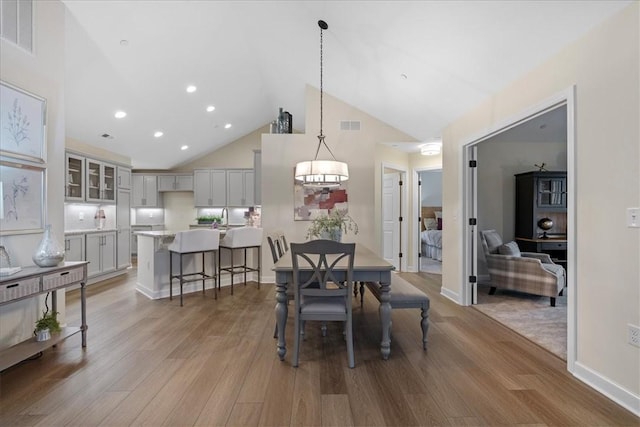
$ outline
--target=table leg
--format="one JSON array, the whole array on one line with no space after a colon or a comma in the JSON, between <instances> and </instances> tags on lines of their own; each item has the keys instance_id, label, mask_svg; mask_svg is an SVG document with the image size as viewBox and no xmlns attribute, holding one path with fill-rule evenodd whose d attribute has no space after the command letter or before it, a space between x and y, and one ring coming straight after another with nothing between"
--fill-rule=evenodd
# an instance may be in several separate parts
<instances>
[{"instance_id":1,"label":"table leg","mask_svg":"<svg viewBox=\"0 0 640 427\"><path fill-rule=\"evenodd\" d=\"M286 284L280 283L276 283L276 302L275 311L278 339L277 350L280 360L284 360L286 352L285 333L285 329L288 312L286 289Z\"/></svg>"},{"instance_id":2,"label":"table leg","mask_svg":"<svg viewBox=\"0 0 640 427\"><path fill-rule=\"evenodd\" d=\"M86 283L84 280L81 284L81 326L80 326L82 338L82 347L86 347L87 335L87 330L88 328L86 322Z\"/></svg>"},{"instance_id":3,"label":"table leg","mask_svg":"<svg viewBox=\"0 0 640 427\"><path fill-rule=\"evenodd\" d=\"M380 282L381 289L381 293L379 310L379 314L381 322L382 337L381 346L381 353L383 360L388 360L390 353L390 345L391 341L390 336L391 316L390 293L389 295L390 286L390 282Z\"/></svg>"}]
</instances>

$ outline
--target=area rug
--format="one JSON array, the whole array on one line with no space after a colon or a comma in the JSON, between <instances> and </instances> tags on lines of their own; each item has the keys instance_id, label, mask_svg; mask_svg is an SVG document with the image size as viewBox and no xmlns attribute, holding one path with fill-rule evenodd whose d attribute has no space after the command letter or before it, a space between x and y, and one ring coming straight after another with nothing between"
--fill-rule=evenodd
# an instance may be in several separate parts
<instances>
[{"instance_id":1,"label":"area rug","mask_svg":"<svg viewBox=\"0 0 640 427\"><path fill-rule=\"evenodd\" d=\"M422 272L434 274L442 274L442 262L435 260L422 257L424 258L420 258L420 271Z\"/></svg>"},{"instance_id":2,"label":"area rug","mask_svg":"<svg viewBox=\"0 0 640 427\"><path fill-rule=\"evenodd\" d=\"M566 296L556 297L556 307L551 307L549 298L513 291L497 289L495 295L488 295L490 286L478 284L478 304L474 305L475 308L546 349L564 360L567 358L567 303Z\"/></svg>"}]
</instances>

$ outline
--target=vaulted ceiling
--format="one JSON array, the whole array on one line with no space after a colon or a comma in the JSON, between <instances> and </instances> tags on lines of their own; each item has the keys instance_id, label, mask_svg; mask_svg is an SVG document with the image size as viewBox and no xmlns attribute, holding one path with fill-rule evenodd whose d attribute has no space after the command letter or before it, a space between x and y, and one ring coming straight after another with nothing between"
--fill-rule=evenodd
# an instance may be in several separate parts
<instances>
[{"instance_id":1,"label":"vaulted ceiling","mask_svg":"<svg viewBox=\"0 0 640 427\"><path fill-rule=\"evenodd\" d=\"M330 26L324 33L324 91L423 142L438 137L445 126L630 3L631 1L299 1L137 1L65 0L67 10L65 102L68 137L131 157L135 169L170 169L234 141L276 119L279 106L292 113L294 128L304 132L304 88L307 84L320 87L320 31L316 21L323 18ZM125 119L115 119L114 113L119 110L127 112ZM188 84L198 87L194 93L185 92ZM216 106L213 112L204 111L208 105ZM160 138L153 137L156 131L164 132Z\"/></svg>"}]
</instances>

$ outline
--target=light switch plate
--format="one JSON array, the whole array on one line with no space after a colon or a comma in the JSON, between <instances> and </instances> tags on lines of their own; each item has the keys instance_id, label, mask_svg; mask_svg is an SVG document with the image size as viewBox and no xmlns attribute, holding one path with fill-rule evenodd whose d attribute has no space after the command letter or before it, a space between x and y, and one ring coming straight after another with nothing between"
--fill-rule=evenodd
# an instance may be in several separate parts
<instances>
[{"instance_id":1,"label":"light switch plate","mask_svg":"<svg viewBox=\"0 0 640 427\"><path fill-rule=\"evenodd\" d=\"M627 226L629 227L640 228L640 208L636 207L634 208L627 208Z\"/></svg>"}]
</instances>

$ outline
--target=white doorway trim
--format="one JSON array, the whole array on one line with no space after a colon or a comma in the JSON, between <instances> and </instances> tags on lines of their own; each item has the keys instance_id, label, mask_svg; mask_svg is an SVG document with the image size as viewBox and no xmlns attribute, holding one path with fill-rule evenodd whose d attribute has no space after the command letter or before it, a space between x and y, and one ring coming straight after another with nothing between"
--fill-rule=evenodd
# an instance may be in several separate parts
<instances>
[{"instance_id":1,"label":"white doorway trim","mask_svg":"<svg viewBox=\"0 0 640 427\"><path fill-rule=\"evenodd\" d=\"M550 97L491 127L481 134L463 141L463 162L461 182L463 183L463 211L466 215L476 211L474 206L468 206L471 200L475 202L475 194L471 196L470 191L475 191L475 186L471 185L470 169L466 163L476 145L496 135L557 107L563 105L567 106L567 229L567 339L567 371L574 373L577 357L577 313L576 258L577 237L576 228L576 170L575 111L575 85ZM476 274L470 266L477 265L477 254L475 249L471 248L470 237L476 234L475 226L469 224L468 216L463 218L463 262L465 285L461 293L461 305L468 305L472 304L475 285L466 281L468 277Z\"/></svg>"},{"instance_id":2,"label":"white doorway trim","mask_svg":"<svg viewBox=\"0 0 640 427\"><path fill-rule=\"evenodd\" d=\"M413 248L415 272L420 272L420 259L419 255L421 251L421 223L422 219L420 194L418 194L418 182L420 179L420 172L431 171L442 171L442 166L431 166L429 167L422 167L414 168L412 172L412 205L414 210L410 217L414 219L413 223L416 228L412 228L414 236Z\"/></svg>"},{"instance_id":3,"label":"white doorway trim","mask_svg":"<svg viewBox=\"0 0 640 427\"><path fill-rule=\"evenodd\" d=\"M403 183L400 194L400 212L403 219L401 223L399 236L400 240L399 248L403 255L400 259L400 271L407 271L407 225L409 216L407 210L407 169L403 166L396 165L389 163L381 162L380 189L380 198L383 199L385 170L390 169L400 173L400 179ZM381 206L380 217L380 253L384 255L384 239L382 238L384 234L384 225L382 219L384 214L383 212L384 206Z\"/></svg>"}]
</instances>

